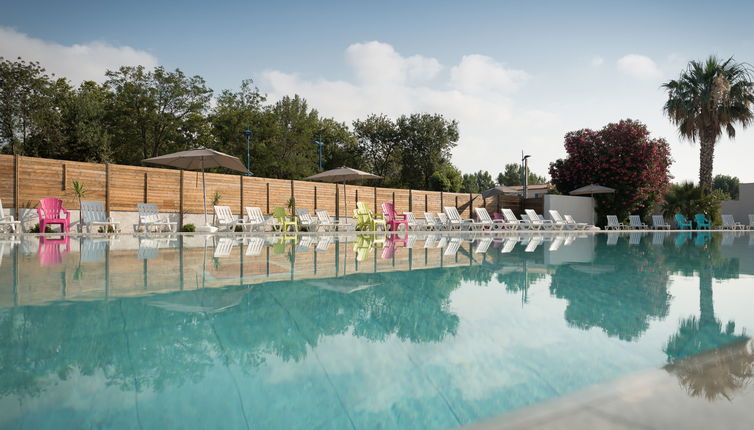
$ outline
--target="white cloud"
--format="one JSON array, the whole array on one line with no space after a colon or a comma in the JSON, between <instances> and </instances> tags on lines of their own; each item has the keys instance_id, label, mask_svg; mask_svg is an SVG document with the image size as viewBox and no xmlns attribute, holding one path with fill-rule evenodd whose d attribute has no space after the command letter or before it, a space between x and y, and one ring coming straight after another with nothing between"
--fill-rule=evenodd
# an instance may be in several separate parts
<instances>
[{"instance_id":1,"label":"white cloud","mask_svg":"<svg viewBox=\"0 0 754 430\"><path fill-rule=\"evenodd\" d=\"M460 140L452 161L464 171L488 170L494 175L501 171L505 163L518 160L521 149L541 154L552 152L553 141L559 146L563 135L559 116L543 110L517 108L511 93L523 88L531 78L525 71L512 69L489 57L480 55L466 55L455 65L446 70L437 59L420 56L402 56L391 45L379 42L355 43L346 49L345 57L354 74L353 80L313 80L294 73L271 70L263 73L260 85L272 101L287 95L298 94L304 97L323 114L348 123L373 113L383 113L392 117L419 112L439 113L459 121Z\"/></svg>"},{"instance_id":2,"label":"white cloud","mask_svg":"<svg viewBox=\"0 0 754 430\"><path fill-rule=\"evenodd\" d=\"M105 78L104 74L107 69L116 69L123 65L143 65L147 67L153 67L158 65L157 58L148 52L125 46L114 46L104 42L94 41L83 44L64 45L57 43L34 38L7 27L0 27L0 56L9 59L15 59L19 57L27 61L38 61L49 72L59 77L66 77L76 84L84 80L103 81Z\"/></svg>"},{"instance_id":3,"label":"white cloud","mask_svg":"<svg viewBox=\"0 0 754 430\"><path fill-rule=\"evenodd\" d=\"M650 58L642 55L630 54L620 58L617 62L617 66L620 71L630 76L642 79L658 79L662 74L656 63Z\"/></svg>"},{"instance_id":4,"label":"white cloud","mask_svg":"<svg viewBox=\"0 0 754 430\"><path fill-rule=\"evenodd\" d=\"M591 65L596 67L601 66L604 62L604 58L603 58L599 56L594 56L596 57L593 57L591 61L590 60Z\"/></svg>"}]
</instances>

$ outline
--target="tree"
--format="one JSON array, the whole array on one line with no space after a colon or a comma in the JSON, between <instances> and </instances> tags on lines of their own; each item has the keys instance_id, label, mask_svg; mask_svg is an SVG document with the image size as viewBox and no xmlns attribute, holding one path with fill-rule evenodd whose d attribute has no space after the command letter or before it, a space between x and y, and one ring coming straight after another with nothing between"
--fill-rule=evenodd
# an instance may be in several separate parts
<instances>
[{"instance_id":1,"label":"tree","mask_svg":"<svg viewBox=\"0 0 754 430\"><path fill-rule=\"evenodd\" d=\"M714 192L710 194L704 192L703 188L695 186L692 182L683 182L679 184L672 184L664 196L663 214L667 217L671 217L675 214L681 214L690 219L693 219L694 215L698 213L704 214L711 220L713 224L720 224L720 216L721 196Z\"/></svg>"},{"instance_id":2,"label":"tree","mask_svg":"<svg viewBox=\"0 0 754 430\"><path fill-rule=\"evenodd\" d=\"M504 172L498 174L497 179L497 185L514 186L521 185L522 168L521 164L515 163L509 163L505 165ZM545 184L548 180L544 177L538 175L529 170L528 177L528 184L533 185Z\"/></svg>"},{"instance_id":3,"label":"tree","mask_svg":"<svg viewBox=\"0 0 754 430\"><path fill-rule=\"evenodd\" d=\"M386 183L397 181L400 165L400 144L397 126L390 118L383 114L378 115L372 114L364 120L357 120L353 122L353 131L358 142L359 152L363 155L365 167L369 172L386 178Z\"/></svg>"},{"instance_id":4,"label":"tree","mask_svg":"<svg viewBox=\"0 0 754 430\"><path fill-rule=\"evenodd\" d=\"M480 171L474 173L463 175L463 192L475 193L479 193L494 187L495 183L488 171Z\"/></svg>"},{"instance_id":5,"label":"tree","mask_svg":"<svg viewBox=\"0 0 754 430\"><path fill-rule=\"evenodd\" d=\"M402 115L396 122L400 144L400 186L419 189L427 189L429 185L429 179L438 168L445 163L449 163L451 158L451 151L456 145L459 138L458 125L455 120L448 120L439 114L425 114Z\"/></svg>"},{"instance_id":6,"label":"tree","mask_svg":"<svg viewBox=\"0 0 754 430\"><path fill-rule=\"evenodd\" d=\"M116 71L106 71L106 86L113 95L108 110L113 136L113 146L117 161L136 165L141 159L157 156L168 151L184 149L206 143L209 139L209 131L205 115L211 98L212 90L206 87L204 79L198 76L188 77L178 69L172 72L166 70L162 67L157 67L152 71L147 71L143 66L129 67L125 66Z\"/></svg>"},{"instance_id":7,"label":"tree","mask_svg":"<svg viewBox=\"0 0 754 430\"><path fill-rule=\"evenodd\" d=\"M429 177L429 190L449 192L460 192L463 186L463 178L460 171L451 164L449 163L444 163Z\"/></svg>"},{"instance_id":8,"label":"tree","mask_svg":"<svg viewBox=\"0 0 754 430\"><path fill-rule=\"evenodd\" d=\"M729 199L736 200L739 198L739 187L740 183L739 178L725 175L716 175L713 180L712 187L713 190L718 190L720 191L729 197Z\"/></svg>"},{"instance_id":9,"label":"tree","mask_svg":"<svg viewBox=\"0 0 754 430\"><path fill-rule=\"evenodd\" d=\"M242 160L246 160L246 138L243 132L247 127L251 127L252 132L251 141L257 140L255 130L260 121L262 113L262 103L267 99L253 84L252 79L242 81L239 91L223 90L216 99L216 104L208 118L211 125L211 132L215 147L229 154L239 156Z\"/></svg>"},{"instance_id":10,"label":"tree","mask_svg":"<svg viewBox=\"0 0 754 430\"><path fill-rule=\"evenodd\" d=\"M549 172L553 183L561 193L565 194L577 188L591 184L598 184L616 189L614 194L595 196L598 202L597 212L601 215L598 220L604 220L604 214L615 214L621 219L625 219L629 213L638 213L645 216L649 214L654 204L661 201L662 197L669 185L669 167L671 162L669 146L664 139L653 139L644 124L631 120L623 120L618 123L609 124L599 131L584 129L567 133L565 139L565 147L568 157L551 163Z\"/></svg>"},{"instance_id":11,"label":"tree","mask_svg":"<svg viewBox=\"0 0 754 430\"><path fill-rule=\"evenodd\" d=\"M38 62L26 62L19 57L16 62L0 57L0 149L8 153L35 156L53 156L62 147L61 120L61 107L70 93L70 86L65 79L54 79L48 75Z\"/></svg>"},{"instance_id":12,"label":"tree","mask_svg":"<svg viewBox=\"0 0 754 430\"><path fill-rule=\"evenodd\" d=\"M114 160L110 144L111 139L106 120L106 109L110 96L105 87L91 81L85 81L71 96L63 111L63 126L64 144L62 150L56 157L71 160L106 163Z\"/></svg>"},{"instance_id":13,"label":"tree","mask_svg":"<svg viewBox=\"0 0 754 430\"><path fill-rule=\"evenodd\" d=\"M712 191L712 176L715 144L724 132L732 139L737 134L733 124L739 123L745 129L754 119L754 112L751 107L754 102L754 85L751 68L743 63L736 63L732 57L724 61L712 55L706 61L691 61L678 79L662 84L668 93L668 99L664 107L665 112L678 129L681 136L691 141L700 143L700 161L699 178L700 186L707 192Z\"/></svg>"}]
</instances>

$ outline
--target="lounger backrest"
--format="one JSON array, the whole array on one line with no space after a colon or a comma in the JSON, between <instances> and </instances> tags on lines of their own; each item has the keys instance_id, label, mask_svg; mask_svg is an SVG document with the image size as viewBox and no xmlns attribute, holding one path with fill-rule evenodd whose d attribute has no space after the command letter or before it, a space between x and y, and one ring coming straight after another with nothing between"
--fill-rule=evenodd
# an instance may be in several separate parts
<instances>
[{"instance_id":1,"label":"lounger backrest","mask_svg":"<svg viewBox=\"0 0 754 430\"><path fill-rule=\"evenodd\" d=\"M754 214L749 214L748 217L750 225L754 225ZM754 238L754 235L750 236L753 238Z\"/></svg>"},{"instance_id":2,"label":"lounger backrest","mask_svg":"<svg viewBox=\"0 0 754 430\"><path fill-rule=\"evenodd\" d=\"M84 223L101 222L106 222L107 219L102 202L86 202L82 201L80 206L82 218Z\"/></svg>"},{"instance_id":3,"label":"lounger backrest","mask_svg":"<svg viewBox=\"0 0 754 430\"><path fill-rule=\"evenodd\" d=\"M433 213L431 212L424 212L424 214L425 220L427 224L432 226L436 226L438 223Z\"/></svg>"},{"instance_id":4,"label":"lounger backrest","mask_svg":"<svg viewBox=\"0 0 754 430\"><path fill-rule=\"evenodd\" d=\"M619 222L616 215L607 215L607 218L608 226L619 226Z\"/></svg>"},{"instance_id":5,"label":"lounger backrest","mask_svg":"<svg viewBox=\"0 0 754 430\"><path fill-rule=\"evenodd\" d=\"M561 216L557 210L549 210L550 217L554 222L559 223L565 223L564 219Z\"/></svg>"},{"instance_id":6,"label":"lounger backrest","mask_svg":"<svg viewBox=\"0 0 754 430\"><path fill-rule=\"evenodd\" d=\"M654 227L655 226L662 226L666 225L664 219L662 215L653 215L652 218Z\"/></svg>"},{"instance_id":7,"label":"lounger backrest","mask_svg":"<svg viewBox=\"0 0 754 430\"><path fill-rule=\"evenodd\" d=\"M446 225L450 223L450 221L448 217L445 213L437 213L438 217L441 224Z\"/></svg>"},{"instance_id":8,"label":"lounger backrest","mask_svg":"<svg viewBox=\"0 0 754 430\"><path fill-rule=\"evenodd\" d=\"M481 222L488 223L492 223L492 220L486 208L475 208L475 209L477 216Z\"/></svg>"},{"instance_id":9,"label":"lounger backrest","mask_svg":"<svg viewBox=\"0 0 754 430\"><path fill-rule=\"evenodd\" d=\"M414 226L418 224L418 222L413 213L413 212L408 211L410 212L405 212L404 215L405 215L409 225L412 226Z\"/></svg>"},{"instance_id":10,"label":"lounger backrest","mask_svg":"<svg viewBox=\"0 0 754 430\"><path fill-rule=\"evenodd\" d=\"M258 207L245 207L246 211L249 222L256 223L263 223L265 220L260 208Z\"/></svg>"},{"instance_id":11,"label":"lounger backrest","mask_svg":"<svg viewBox=\"0 0 754 430\"><path fill-rule=\"evenodd\" d=\"M308 210L309 209L296 209L296 214L297 214L302 225L310 225L314 224L314 221L311 216Z\"/></svg>"},{"instance_id":12,"label":"lounger backrest","mask_svg":"<svg viewBox=\"0 0 754 430\"><path fill-rule=\"evenodd\" d=\"M577 223L573 218L571 215L565 215L564 217L566 222L569 224L577 224Z\"/></svg>"},{"instance_id":13,"label":"lounger backrest","mask_svg":"<svg viewBox=\"0 0 754 430\"><path fill-rule=\"evenodd\" d=\"M513 210L504 208L502 210L505 220L509 222L510 223L519 223L519 220L512 211Z\"/></svg>"},{"instance_id":14,"label":"lounger backrest","mask_svg":"<svg viewBox=\"0 0 754 430\"><path fill-rule=\"evenodd\" d=\"M446 214L448 219L452 222L456 222L461 220L460 214L459 213L456 207L446 206L444 208L445 215Z\"/></svg>"},{"instance_id":15,"label":"lounger backrest","mask_svg":"<svg viewBox=\"0 0 754 430\"><path fill-rule=\"evenodd\" d=\"M138 203L137 206L139 214L139 218L141 223L151 223L159 221L159 216L158 212L157 205L152 203Z\"/></svg>"},{"instance_id":16,"label":"lounger backrest","mask_svg":"<svg viewBox=\"0 0 754 430\"><path fill-rule=\"evenodd\" d=\"M642 222L640 216L636 215L629 215L629 222L632 227L641 227L643 223Z\"/></svg>"},{"instance_id":17,"label":"lounger backrest","mask_svg":"<svg viewBox=\"0 0 754 430\"><path fill-rule=\"evenodd\" d=\"M382 205L382 210L386 217L390 220L396 218L396 212L394 204L390 202L383 202Z\"/></svg>"},{"instance_id":18,"label":"lounger backrest","mask_svg":"<svg viewBox=\"0 0 754 430\"><path fill-rule=\"evenodd\" d=\"M0 198L0 220L4 219L6 216L4 212L4 210L2 205L2 201Z\"/></svg>"},{"instance_id":19,"label":"lounger backrest","mask_svg":"<svg viewBox=\"0 0 754 430\"><path fill-rule=\"evenodd\" d=\"M230 223L235 221L235 218L229 206L214 206L214 210L219 222L222 223Z\"/></svg>"},{"instance_id":20,"label":"lounger backrest","mask_svg":"<svg viewBox=\"0 0 754 430\"><path fill-rule=\"evenodd\" d=\"M543 222L542 221L533 209L525 209L525 212L531 222L535 224L540 224Z\"/></svg>"}]
</instances>

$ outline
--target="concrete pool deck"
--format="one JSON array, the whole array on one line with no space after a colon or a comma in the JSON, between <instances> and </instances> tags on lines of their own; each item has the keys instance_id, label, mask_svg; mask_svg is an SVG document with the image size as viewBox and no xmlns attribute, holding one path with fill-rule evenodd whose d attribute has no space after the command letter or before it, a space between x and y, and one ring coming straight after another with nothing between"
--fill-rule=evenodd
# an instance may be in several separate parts
<instances>
[{"instance_id":1,"label":"concrete pool deck","mask_svg":"<svg viewBox=\"0 0 754 430\"><path fill-rule=\"evenodd\" d=\"M749 385L754 374L754 343L750 340L697 355L659 369L643 371L569 395L466 427L467 430L574 429L750 429L754 426L754 391Z\"/></svg>"}]
</instances>

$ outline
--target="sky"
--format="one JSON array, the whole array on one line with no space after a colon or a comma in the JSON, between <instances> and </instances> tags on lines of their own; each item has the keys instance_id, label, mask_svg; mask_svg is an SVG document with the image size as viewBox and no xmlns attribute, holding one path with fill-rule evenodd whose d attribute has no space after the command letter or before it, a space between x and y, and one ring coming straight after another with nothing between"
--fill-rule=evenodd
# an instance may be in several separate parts
<instances>
[{"instance_id":1,"label":"sky","mask_svg":"<svg viewBox=\"0 0 754 430\"><path fill-rule=\"evenodd\" d=\"M163 66L202 76L216 93L223 89L237 89L243 79L252 79L271 102L287 95L300 94L324 116L348 123L376 112L394 117L419 112L440 113L459 122L460 138L451 160L464 172L487 170L495 176L508 163L520 162L522 151L532 156L528 164L534 173L546 174L550 162L564 157L563 136L569 131L600 127L627 117L646 123L653 136L668 139L674 161L671 171L676 180L698 180L698 145L679 138L676 130L662 112L666 95L660 84L677 77L689 61L714 55L754 64L754 37L749 18L754 15L754 2L637 1L627 2L386 1L380 2L325 1L282 1L278 2L204 1L165 2L136 0L125 2L80 1L44 2L30 0L3 6L0 16L0 56L40 61L47 69L76 83L87 79L104 81L104 71L124 65ZM736 140L721 139L716 150L715 173L736 176L743 182L754 182L749 156L754 148L754 130L738 130Z\"/></svg>"}]
</instances>

